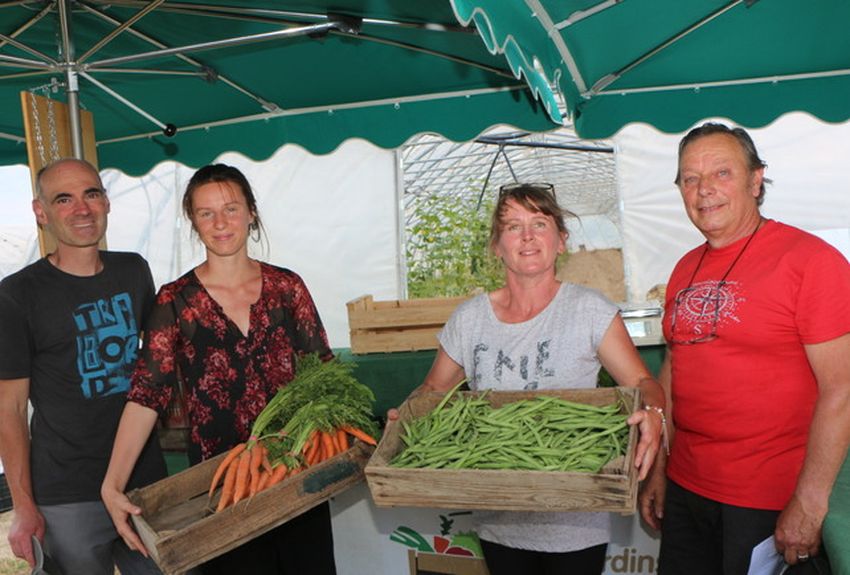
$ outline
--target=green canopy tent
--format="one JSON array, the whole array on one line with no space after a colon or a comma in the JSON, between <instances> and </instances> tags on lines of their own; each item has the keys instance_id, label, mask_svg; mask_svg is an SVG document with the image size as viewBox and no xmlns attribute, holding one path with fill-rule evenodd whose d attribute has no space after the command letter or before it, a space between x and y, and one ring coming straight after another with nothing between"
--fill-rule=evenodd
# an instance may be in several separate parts
<instances>
[{"instance_id":1,"label":"green canopy tent","mask_svg":"<svg viewBox=\"0 0 850 575\"><path fill-rule=\"evenodd\" d=\"M138 176L165 159L200 166L225 151L238 151L254 159L265 159L285 143L298 144L315 153L328 153L349 137L363 138L385 148L395 148L414 133L435 132L455 140L469 140L493 124L506 123L537 132L556 127L501 56L489 54L473 31L458 25L449 3L412 0L261 1L231 2L216 0L156 1L118 0L20 0L0 3L0 160L0 164L27 163L19 93L27 91L68 102L70 110L85 109L93 113L100 166L116 168Z\"/></svg>"},{"instance_id":2,"label":"green canopy tent","mask_svg":"<svg viewBox=\"0 0 850 575\"><path fill-rule=\"evenodd\" d=\"M840 0L797 1L791 0L478 0L450 0L460 22L474 24L491 53L503 53L515 74L522 74L557 122L562 120L555 96L559 91L566 103L566 115L582 138L592 139L609 137L629 122L645 122L665 132L681 132L705 117L726 117L748 127L762 127L788 111L805 111L825 121L840 122L850 118L850 33L850 3Z\"/></svg>"}]
</instances>

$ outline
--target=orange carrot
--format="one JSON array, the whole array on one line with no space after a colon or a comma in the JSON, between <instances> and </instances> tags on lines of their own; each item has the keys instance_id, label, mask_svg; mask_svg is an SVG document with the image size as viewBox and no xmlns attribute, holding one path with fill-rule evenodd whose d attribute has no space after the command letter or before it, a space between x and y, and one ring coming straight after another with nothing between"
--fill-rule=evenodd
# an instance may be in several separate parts
<instances>
[{"instance_id":1,"label":"orange carrot","mask_svg":"<svg viewBox=\"0 0 850 575\"><path fill-rule=\"evenodd\" d=\"M332 430L327 433L332 443L333 447L333 454L335 455L341 453L343 450L340 445L337 436L336 430Z\"/></svg>"},{"instance_id":2,"label":"orange carrot","mask_svg":"<svg viewBox=\"0 0 850 575\"><path fill-rule=\"evenodd\" d=\"M248 492L249 488L250 459L251 459L250 453L244 453L239 457L239 461L233 495L233 502L234 504L241 500Z\"/></svg>"},{"instance_id":3,"label":"orange carrot","mask_svg":"<svg viewBox=\"0 0 850 575\"><path fill-rule=\"evenodd\" d=\"M326 432L326 433L330 438L332 442L334 455L340 453L341 451L339 443L337 436L336 429Z\"/></svg>"},{"instance_id":4,"label":"orange carrot","mask_svg":"<svg viewBox=\"0 0 850 575\"><path fill-rule=\"evenodd\" d=\"M322 443L324 451L323 452L323 456L320 461L331 458L336 452L335 446L332 438L330 434L326 432L320 432L320 436Z\"/></svg>"},{"instance_id":5,"label":"orange carrot","mask_svg":"<svg viewBox=\"0 0 850 575\"><path fill-rule=\"evenodd\" d=\"M313 431L312 437L312 441L315 446L316 451L317 450L321 448L321 431L317 429Z\"/></svg>"},{"instance_id":6,"label":"orange carrot","mask_svg":"<svg viewBox=\"0 0 850 575\"><path fill-rule=\"evenodd\" d=\"M262 461L261 463L262 467L268 474L272 473L273 469L268 456L268 449L264 445Z\"/></svg>"},{"instance_id":7,"label":"orange carrot","mask_svg":"<svg viewBox=\"0 0 850 575\"><path fill-rule=\"evenodd\" d=\"M240 443L232 448L221 462L214 475L209 490L209 497L211 498L219 481L229 466L246 448L246 443Z\"/></svg>"},{"instance_id":8,"label":"orange carrot","mask_svg":"<svg viewBox=\"0 0 850 575\"><path fill-rule=\"evenodd\" d=\"M327 446L326 440L327 436L324 432L320 431L318 432L319 446L312 459L307 461L308 465L315 465L323 461L329 457L329 448L333 446Z\"/></svg>"},{"instance_id":9,"label":"orange carrot","mask_svg":"<svg viewBox=\"0 0 850 575\"><path fill-rule=\"evenodd\" d=\"M348 437L346 433L343 429L340 428L336 430L336 434L337 446L340 453L348 450Z\"/></svg>"},{"instance_id":10,"label":"orange carrot","mask_svg":"<svg viewBox=\"0 0 850 575\"><path fill-rule=\"evenodd\" d=\"M261 474L260 482L258 488L258 492L262 491L270 485L270 481L273 474L264 469Z\"/></svg>"},{"instance_id":11,"label":"orange carrot","mask_svg":"<svg viewBox=\"0 0 850 575\"><path fill-rule=\"evenodd\" d=\"M352 426L343 426L342 429L347 433L360 440L373 446L377 445L376 440L361 430Z\"/></svg>"},{"instance_id":12,"label":"orange carrot","mask_svg":"<svg viewBox=\"0 0 850 575\"><path fill-rule=\"evenodd\" d=\"M260 477L260 470L262 462L264 448L261 443L257 442L251 450L251 456L249 466L250 486L249 491L249 495L252 495L256 493Z\"/></svg>"},{"instance_id":13,"label":"orange carrot","mask_svg":"<svg viewBox=\"0 0 850 575\"><path fill-rule=\"evenodd\" d=\"M219 501L216 510L218 512L225 508L231 502L234 490L236 476L238 468L238 459L233 459L230 464L225 475L223 486Z\"/></svg>"},{"instance_id":14,"label":"orange carrot","mask_svg":"<svg viewBox=\"0 0 850 575\"><path fill-rule=\"evenodd\" d=\"M285 464L280 464L274 468L272 474L271 474L267 483L267 487L271 487L279 482L286 476L288 469Z\"/></svg>"},{"instance_id":15,"label":"orange carrot","mask_svg":"<svg viewBox=\"0 0 850 575\"><path fill-rule=\"evenodd\" d=\"M252 483L252 490L249 497L251 497L264 490L268 484L271 475L266 469L261 469L258 474L258 479L256 489Z\"/></svg>"},{"instance_id":16,"label":"orange carrot","mask_svg":"<svg viewBox=\"0 0 850 575\"><path fill-rule=\"evenodd\" d=\"M317 463L322 453L323 447L320 445L316 450L311 449L304 461L305 466L309 467Z\"/></svg>"},{"instance_id":17,"label":"orange carrot","mask_svg":"<svg viewBox=\"0 0 850 575\"><path fill-rule=\"evenodd\" d=\"M260 467L262 462L263 457L267 454L267 449L265 445L261 440L257 440L253 450L256 450L256 459L252 461L252 465L255 465L256 467Z\"/></svg>"},{"instance_id":18,"label":"orange carrot","mask_svg":"<svg viewBox=\"0 0 850 575\"><path fill-rule=\"evenodd\" d=\"M316 453L320 447L319 434L319 430L314 430L311 435L309 440L305 445L306 449L305 454L305 460L308 464L315 459Z\"/></svg>"}]
</instances>

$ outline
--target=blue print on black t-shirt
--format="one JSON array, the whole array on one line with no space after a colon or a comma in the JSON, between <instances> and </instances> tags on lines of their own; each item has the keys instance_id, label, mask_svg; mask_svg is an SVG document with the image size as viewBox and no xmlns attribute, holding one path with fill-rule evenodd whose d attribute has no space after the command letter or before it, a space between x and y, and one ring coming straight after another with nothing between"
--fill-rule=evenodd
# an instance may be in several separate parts
<instances>
[{"instance_id":1,"label":"blue print on black t-shirt","mask_svg":"<svg viewBox=\"0 0 850 575\"><path fill-rule=\"evenodd\" d=\"M81 390L84 397L91 399L119 393L126 393L129 389L131 371L136 358L138 343L138 333L130 296L126 292L113 296L110 300L102 299L78 307L73 314L77 329L77 364L81 380Z\"/></svg>"}]
</instances>

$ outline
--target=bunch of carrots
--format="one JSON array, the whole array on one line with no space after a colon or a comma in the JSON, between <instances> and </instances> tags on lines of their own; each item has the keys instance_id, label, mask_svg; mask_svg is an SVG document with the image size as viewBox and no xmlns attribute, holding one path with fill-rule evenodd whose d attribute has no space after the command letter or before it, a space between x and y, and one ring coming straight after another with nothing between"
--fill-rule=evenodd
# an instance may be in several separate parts
<instances>
[{"instance_id":1,"label":"bunch of carrots","mask_svg":"<svg viewBox=\"0 0 850 575\"><path fill-rule=\"evenodd\" d=\"M244 499L249 499L261 491L349 449L353 440L359 440L374 446L379 432L370 410L375 397L370 389L359 382L352 376L353 364L340 362L337 358L323 363L315 353L301 358L297 366L295 378L278 392L258 416L252 428L250 440L232 447L215 471L209 490L210 501L221 483L221 495L215 509L219 511Z\"/></svg>"},{"instance_id":2,"label":"bunch of carrots","mask_svg":"<svg viewBox=\"0 0 850 575\"><path fill-rule=\"evenodd\" d=\"M315 429L303 446L302 451L306 466L315 465L340 453L346 452L350 448L349 436L362 441L373 446L377 443L375 439L363 431L350 425L346 425L329 432Z\"/></svg>"}]
</instances>

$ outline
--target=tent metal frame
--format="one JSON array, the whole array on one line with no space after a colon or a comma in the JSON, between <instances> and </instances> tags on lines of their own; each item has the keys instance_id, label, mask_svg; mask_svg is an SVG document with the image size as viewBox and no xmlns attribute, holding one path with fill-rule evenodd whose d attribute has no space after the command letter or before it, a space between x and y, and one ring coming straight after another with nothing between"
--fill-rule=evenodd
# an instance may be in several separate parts
<instances>
[{"instance_id":1,"label":"tent metal frame","mask_svg":"<svg viewBox=\"0 0 850 575\"><path fill-rule=\"evenodd\" d=\"M314 109L284 110L276 103L268 101L219 73L212 67L194 58L190 54L222 48L277 41L303 36L318 37L328 34L356 37L361 40L389 44L480 68L504 77L512 77L509 73L452 55L365 34L361 29L363 24L419 28L446 33L475 34L475 29L461 26L370 18L366 19L336 14L325 14L185 3L156 0L149 2L134 0L101 1L97 0L52 0L11 34L0 34L0 45L9 44L28 54L31 58L0 54L0 66L24 67L33 71L0 76L0 79L61 73L65 81L61 83L67 97L73 155L82 158L82 140L80 124L80 79L91 84L157 126L164 135L173 136L177 129L174 125L156 118L95 77L97 72L146 74L196 75L210 81L222 82L257 103L264 113L233 120L192 126L187 129L207 128L226 123L263 119L271 115L306 113ZM168 46L133 27L154 10L186 14L260 22L282 27L273 31L182 46ZM57 60L17 40L17 36L54 11L58 15L61 59ZM112 30L77 58L73 38L72 8L84 11L114 26ZM130 34L152 45L153 50L120 57L96 59L98 51L122 34ZM194 67L197 71L118 67L165 56L173 56ZM98 7L112 5L139 9L133 16L124 21L112 17ZM413 101L446 97L446 94L433 94L405 100ZM483 91L452 92L449 96L466 96ZM381 102L358 102L346 107L370 106ZM2 4L8 6L29 4L28 0L19 0ZM160 132L154 132L121 139L143 138ZM0 133L0 137L19 141L18 137ZM391 99L389 103L400 103L400 99Z\"/></svg>"},{"instance_id":2,"label":"tent metal frame","mask_svg":"<svg viewBox=\"0 0 850 575\"><path fill-rule=\"evenodd\" d=\"M550 132L534 134L512 130L503 126L495 128L471 142L452 142L437 136L425 134L414 137L399 150L404 192L402 202L406 221L414 217L412 207L421 197L437 195L468 196L480 206L492 182L503 183L511 181L547 181L554 185L561 205L580 216L601 216L618 223L620 216L615 167L614 149L608 141L588 141L579 139L569 127Z\"/></svg>"}]
</instances>

